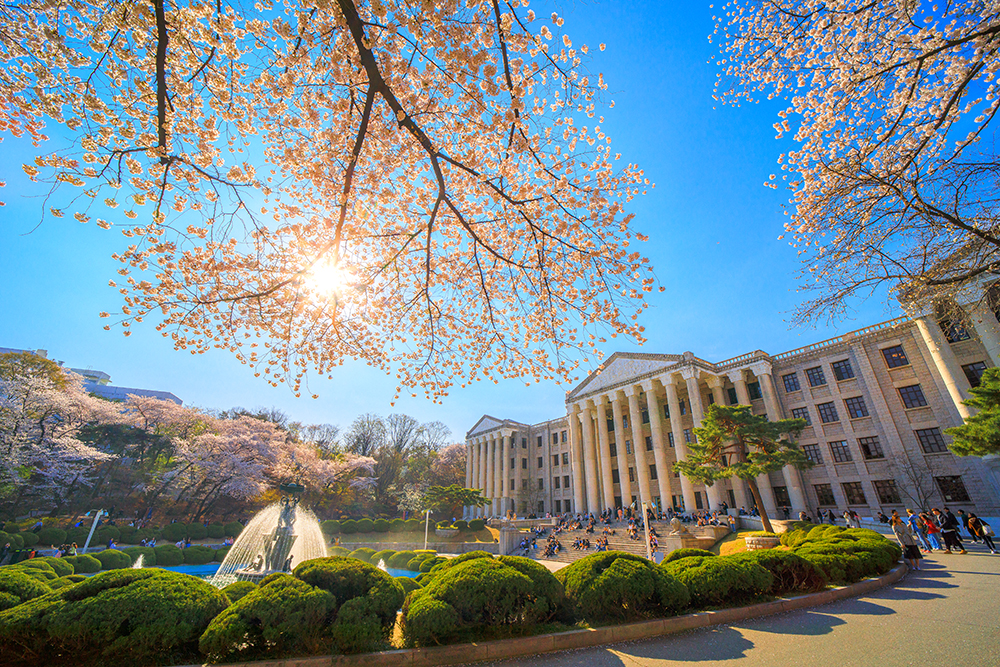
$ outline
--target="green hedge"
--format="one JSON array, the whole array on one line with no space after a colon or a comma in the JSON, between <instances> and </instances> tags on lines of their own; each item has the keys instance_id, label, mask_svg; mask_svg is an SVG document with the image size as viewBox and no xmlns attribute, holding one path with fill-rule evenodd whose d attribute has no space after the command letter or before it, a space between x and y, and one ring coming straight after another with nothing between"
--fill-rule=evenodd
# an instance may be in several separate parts
<instances>
[{"instance_id":1,"label":"green hedge","mask_svg":"<svg viewBox=\"0 0 1000 667\"><path fill-rule=\"evenodd\" d=\"M193 656L199 637L211 620L226 608L228 601L222 592L198 578L154 568L117 570L96 575L85 581L34 599L0 614L0 665L31 665L63 663L69 655L73 662L83 664L107 664L123 661L133 664L157 664L167 657L173 663Z\"/></svg>"},{"instance_id":2,"label":"green hedge","mask_svg":"<svg viewBox=\"0 0 1000 667\"><path fill-rule=\"evenodd\" d=\"M400 584L404 591L404 595L416 590L423 588L415 579L410 577L401 576L394 579Z\"/></svg>"},{"instance_id":3,"label":"green hedge","mask_svg":"<svg viewBox=\"0 0 1000 667\"><path fill-rule=\"evenodd\" d=\"M694 556L677 560L661 566L664 571L685 585L689 591L692 606L700 607L749 602L767 593L773 585L774 576L761 566L751 561L737 561L727 557L714 557Z\"/></svg>"},{"instance_id":4,"label":"green hedge","mask_svg":"<svg viewBox=\"0 0 1000 667\"><path fill-rule=\"evenodd\" d=\"M39 557L27 562L36 562L47 563L59 577L71 575L75 573L73 565L62 558L50 557Z\"/></svg>"},{"instance_id":5,"label":"green hedge","mask_svg":"<svg viewBox=\"0 0 1000 667\"><path fill-rule=\"evenodd\" d=\"M165 526L161 532L162 538L170 542L177 542L183 540L187 534L187 528L186 524L180 523L173 523Z\"/></svg>"},{"instance_id":6,"label":"green hedge","mask_svg":"<svg viewBox=\"0 0 1000 667\"><path fill-rule=\"evenodd\" d=\"M30 532L22 532L17 535L22 539L23 546L29 548L34 546L39 543L39 539L37 534Z\"/></svg>"},{"instance_id":7,"label":"green hedge","mask_svg":"<svg viewBox=\"0 0 1000 667\"><path fill-rule=\"evenodd\" d=\"M216 562L222 563L227 555L231 548L230 546L226 546L213 550L213 560Z\"/></svg>"},{"instance_id":8,"label":"green hedge","mask_svg":"<svg viewBox=\"0 0 1000 667\"><path fill-rule=\"evenodd\" d=\"M367 547L362 547L352 551L349 555L349 557L360 560L366 563L370 563L370 559L375 552L375 549Z\"/></svg>"},{"instance_id":9,"label":"green hedge","mask_svg":"<svg viewBox=\"0 0 1000 667\"><path fill-rule=\"evenodd\" d=\"M81 555L65 557L63 560L70 564L74 569L74 573L79 574L87 574L99 572L102 568L102 562L90 554L86 555Z\"/></svg>"},{"instance_id":10,"label":"green hedge","mask_svg":"<svg viewBox=\"0 0 1000 667\"><path fill-rule=\"evenodd\" d=\"M375 531L374 522L370 519L364 518L356 521L356 533L370 533Z\"/></svg>"},{"instance_id":11,"label":"green hedge","mask_svg":"<svg viewBox=\"0 0 1000 667\"><path fill-rule=\"evenodd\" d=\"M407 569L407 563L417 555L415 551L405 550L394 553L386 562L386 565L391 568L398 569Z\"/></svg>"},{"instance_id":12,"label":"green hedge","mask_svg":"<svg viewBox=\"0 0 1000 667\"><path fill-rule=\"evenodd\" d=\"M225 531L225 525L217 523L212 523L207 528L207 536L212 539L222 539L226 536Z\"/></svg>"},{"instance_id":13,"label":"green hedge","mask_svg":"<svg viewBox=\"0 0 1000 667\"><path fill-rule=\"evenodd\" d=\"M701 549L693 548L681 548L671 551L661 562L661 564L672 562L684 558L694 556L712 557L716 555L713 552Z\"/></svg>"},{"instance_id":14,"label":"green hedge","mask_svg":"<svg viewBox=\"0 0 1000 667\"><path fill-rule=\"evenodd\" d=\"M235 603L251 592L257 590L257 585L248 581L236 581L222 588L222 592L226 594L231 603Z\"/></svg>"},{"instance_id":15,"label":"green hedge","mask_svg":"<svg viewBox=\"0 0 1000 667\"><path fill-rule=\"evenodd\" d=\"M775 596L781 596L793 593L809 593L821 591L827 586L827 578L821 569L803 557L794 553L772 549L763 549L734 554L726 557L738 563L752 562L772 573L773 581L768 593Z\"/></svg>"},{"instance_id":16,"label":"green hedge","mask_svg":"<svg viewBox=\"0 0 1000 667\"><path fill-rule=\"evenodd\" d=\"M81 574L72 574L60 577L49 584L50 588L54 591L85 581L87 577Z\"/></svg>"},{"instance_id":17,"label":"green hedge","mask_svg":"<svg viewBox=\"0 0 1000 667\"><path fill-rule=\"evenodd\" d=\"M215 556L215 550L210 547L202 545L197 545L186 548L182 550L185 565L203 565L212 562Z\"/></svg>"},{"instance_id":18,"label":"green hedge","mask_svg":"<svg viewBox=\"0 0 1000 667\"><path fill-rule=\"evenodd\" d=\"M454 527L460 530L467 530L469 526L466 520L459 519L454 522Z\"/></svg>"},{"instance_id":19,"label":"green hedge","mask_svg":"<svg viewBox=\"0 0 1000 667\"><path fill-rule=\"evenodd\" d=\"M348 519L340 521L340 529L343 534L353 534L358 532L358 522L355 520Z\"/></svg>"},{"instance_id":20,"label":"green hedge","mask_svg":"<svg viewBox=\"0 0 1000 667\"><path fill-rule=\"evenodd\" d=\"M405 520L405 524L406 530L411 532L416 531L422 531L424 527L424 519L420 518L412 518Z\"/></svg>"},{"instance_id":21,"label":"green hedge","mask_svg":"<svg viewBox=\"0 0 1000 667\"><path fill-rule=\"evenodd\" d=\"M133 546L123 549L122 552L128 555L131 559L133 564L137 561L141 554L143 557L143 567L152 567L157 565L155 549L150 547Z\"/></svg>"},{"instance_id":22,"label":"green hedge","mask_svg":"<svg viewBox=\"0 0 1000 667\"><path fill-rule=\"evenodd\" d=\"M375 532L385 533L390 531L391 525L389 521L385 519L378 519L373 522L373 527Z\"/></svg>"},{"instance_id":23,"label":"green hedge","mask_svg":"<svg viewBox=\"0 0 1000 667\"><path fill-rule=\"evenodd\" d=\"M157 562L157 566L164 567L182 565L184 561L183 551L172 544L158 546L154 548Z\"/></svg>"},{"instance_id":24,"label":"green hedge","mask_svg":"<svg viewBox=\"0 0 1000 667\"><path fill-rule=\"evenodd\" d=\"M640 556L618 551L596 553L578 560L557 572L556 577L564 584L566 595L578 616L592 622L615 620L621 621L672 615L689 605L689 595L687 589L661 567Z\"/></svg>"},{"instance_id":25,"label":"green hedge","mask_svg":"<svg viewBox=\"0 0 1000 667\"><path fill-rule=\"evenodd\" d=\"M346 557L349 556L351 550L345 547L339 546L335 546L328 549L328 555L335 556L342 556Z\"/></svg>"},{"instance_id":26,"label":"green hedge","mask_svg":"<svg viewBox=\"0 0 1000 667\"><path fill-rule=\"evenodd\" d=\"M65 543L68 532L60 528L50 527L48 528L44 528L37 533L40 543L46 545L53 545L58 546Z\"/></svg>"},{"instance_id":27,"label":"green hedge","mask_svg":"<svg viewBox=\"0 0 1000 667\"><path fill-rule=\"evenodd\" d=\"M485 519L472 519L468 523L469 530L474 531L478 531L482 530L485 526Z\"/></svg>"},{"instance_id":28,"label":"green hedge","mask_svg":"<svg viewBox=\"0 0 1000 667\"><path fill-rule=\"evenodd\" d=\"M35 559L22 562L8 567L17 570L47 586L51 585L51 582L59 578L53 568L46 563L40 562Z\"/></svg>"},{"instance_id":29,"label":"green hedge","mask_svg":"<svg viewBox=\"0 0 1000 667\"><path fill-rule=\"evenodd\" d=\"M201 523L192 523L187 526L186 536L191 540L198 540L205 539L208 534L208 530L206 526Z\"/></svg>"},{"instance_id":30,"label":"green hedge","mask_svg":"<svg viewBox=\"0 0 1000 667\"><path fill-rule=\"evenodd\" d=\"M20 570L10 567L2 567L0 571L0 611L19 605L27 601L44 595L50 592L50 587L46 584Z\"/></svg>"},{"instance_id":31,"label":"green hedge","mask_svg":"<svg viewBox=\"0 0 1000 667\"><path fill-rule=\"evenodd\" d=\"M384 561L387 565L389 560L396 552L395 550L387 549L374 552L369 559L370 563L377 566L380 560Z\"/></svg>"},{"instance_id":32,"label":"green hedge","mask_svg":"<svg viewBox=\"0 0 1000 667\"><path fill-rule=\"evenodd\" d=\"M4 545L9 543L13 549L18 549L23 548L24 543L23 538L19 533L11 533L0 531L0 547L3 547Z\"/></svg>"},{"instance_id":33,"label":"green hedge","mask_svg":"<svg viewBox=\"0 0 1000 667\"><path fill-rule=\"evenodd\" d=\"M244 528L243 524L239 522L234 521L224 524L225 536L234 538L238 536Z\"/></svg>"},{"instance_id":34,"label":"green hedge","mask_svg":"<svg viewBox=\"0 0 1000 667\"><path fill-rule=\"evenodd\" d=\"M132 561L128 554L116 549L109 549L93 554L101 563L101 570L110 570L128 568L132 566Z\"/></svg>"},{"instance_id":35,"label":"green hedge","mask_svg":"<svg viewBox=\"0 0 1000 667\"><path fill-rule=\"evenodd\" d=\"M400 518L395 518L390 523L390 532L404 532L406 529L406 521Z\"/></svg>"},{"instance_id":36,"label":"green hedge","mask_svg":"<svg viewBox=\"0 0 1000 667\"><path fill-rule=\"evenodd\" d=\"M324 520L320 525L323 533L328 536L339 534L341 531L341 522L336 520Z\"/></svg>"}]
</instances>

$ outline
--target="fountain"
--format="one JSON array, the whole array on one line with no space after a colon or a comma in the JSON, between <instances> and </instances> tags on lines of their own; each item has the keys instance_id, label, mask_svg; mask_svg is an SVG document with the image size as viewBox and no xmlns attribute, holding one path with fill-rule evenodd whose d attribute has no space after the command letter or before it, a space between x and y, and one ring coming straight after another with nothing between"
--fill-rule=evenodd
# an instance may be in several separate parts
<instances>
[{"instance_id":1,"label":"fountain","mask_svg":"<svg viewBox=\"0 0 1000 667\"><path fill-rule=\"evenodd\" d=\"M144 554L140 553L132 565L132 569L139 569L143 568Z\"/></svg>"},{"instance_id":2,"label":"fountain","mask_svg":"<svg viewBox=\"0 0 1000 667\"><path fill-rule=\"evenodd\" d=\"M384 559L380 559L377 565L378 569L384 572L387 572L387 567L385 563Z\"/></svg>"},{"instance_id":3,"label":"fountain","mask_svg":"<svg viewBox=\"0 0 1000 667\"><path fill-rule=\"evenodd\" d=\"M238 580L257 582L272 573L290 571L295 566L307 560L326 556L325 541L317 519L311 511L299 505L299 497L304 490L303 486L293 483L283 484L278 488L284 493L280 501L272 504L262 510L252 518L233 544L211 582L221 587Z\"/></svg>"}]
</instances>

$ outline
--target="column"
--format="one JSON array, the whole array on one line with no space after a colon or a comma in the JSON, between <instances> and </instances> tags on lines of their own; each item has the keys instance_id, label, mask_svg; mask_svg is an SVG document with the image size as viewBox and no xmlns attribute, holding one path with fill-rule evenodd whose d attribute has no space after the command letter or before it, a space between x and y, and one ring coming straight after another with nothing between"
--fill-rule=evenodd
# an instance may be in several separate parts
<instances>
[{"instance_id":1,"label":"column","mask_svg":"<svg viewBox=\"0 0 1000 667\"><path fill-rule=\"evenodd\" d=\"M486 453L486 483L487 495L492 501L490 508L490 515L496 515L498 504L495 482L496 464L496 438L495 434L491 434L487 442Z\"/></svg>"},{"instance_id":2,"label":"column","mask_svg":"<svg viewBox=\"0 0 1000 667\"><path fill-rule=\"evenodd\" d=\"M580 426L579 406L573 405L568 411L568 425L572 463L574 511L582 514L584 505L584 471L585 465L583 451L582 436Z\"/></svg>"},{"instance_id":3,"label":"column","mask_svg":"<svg viewBox=\"0 0 1000 667\"><path fill-rule=\"evenodd\" d=\"M966 419L972 415L972 410L961 402L968 398L968 390L970 386L951 348L937 322L930 314L926 313L914 318L915 322L934 363L944 382L946 389L962 419Z\"/></svg>"},{"instance_id":4,"label":"column","mask_svg":"<svg viewBox=\"0 0 1000 667\"><path fill-rule=\"evenodd\" d=\"M680 406L674 377L672 375L666 379L660 379L665 388L670 416L670 423L676 451L677 460L682 461L686 459L688 454L687 446L683 434L683 428L680 417ZM681 474L681 487L686 512L693 512L696 508L693 485L690 479Z\"/></svg>"},{"instance_id":5,"label":"column","mask_svg":"<svg viewBox=\"0 0 1000 667\"><path fill-rule=\"evenodd\" d=\"M622 508L627 508L631 502L632 490L628 472L629 465L628 454L625 447L625 433L623 423L623 412L617 390L611 396L615 434L615 438L620 485L622 496Z\"/></svg>"},{"instance_id":6,"label":"column","mask_svg":"<svg viewBox=\"0 0 1000 667\"><path fill-rule=\"evenodd\" d=\"M487 498L485 481L486 477L485 472L485 460L484 456L485 438L481 436L477 439L475 450L476 462L475 477L477 486L480 490L481 497ZM485 517L488 507L485 506L477 509L476 517Z\"/></svg>"},{"instance_id":7,"label":"column","mask_svg":"<svg viewBox=\"0 0 1000 667\"><path fill-rule=\"evenodd\" d=\"M636 464L636 472L639 490L639 502L651 502L649 467L642 430L641 413L639 403L639 391L635 386L631 386L626 391L629 407L630 425L632 437L633 450Z\"/></svg>"},{"instance_id":8,"label":"column","mask_svg":"<svg viewBox=\"0 0 1000 667\"><path fill-rule=\"evenodd\" d=\"M472 488L472 459L471 452L473 444L468 440L465 445L466 455L466 467L465 488ZM471 507L467 506L463 508L463 519L468 521Z\"/></svg>"},{"instance_id":9,"label":"column","mask_svg":"<svg viewBox=\"0 0 1000 667\"><path fill-rule=\"evenodd\" d=\"M662 402L656 393L654 380L645 380L642 385L645 392L647 409L650 419L650 427L654 459L657 475L657 488L660 498L660 506L656 508L660 511L671 503L672 492L670 483L672 472L665 450L662 423ZM646 445L642 444L643 450Z\"/></svg>"},{"instance_id":10,"label":"column","mask_svg":"<svg viewBox=\"0 0 1000 667\"><path fill-rule=\"evenodd\" d=\"M992 310L988 307L984 298L973 303L970 307L970 317L976 332L987 352L994 366L1000 367L1000 324Z\"/></svg>"},{"instance_id":11,"label":"column","mask_svg":"<svg viewBox=\"0 0 1000 667\"><path fill-rule=\"evenodd\" d=\"M726 397L723 389L725 380L724 376L711 375L707 375L706 381L712 393L714 403L722 406L726 406ZM737 506L742 505L746 508L746 497L743 480L733 476L729 480L733 488ZM726 487L720 485L720 490L723 496L723 500L728 504L728 500L725 496L724 489Z\"/></svg>"},{"instance_id":12,"label":"column","mask_svg":"<svg viewBox=\"0 0 1000 667\"><path fill-rule=\"evenodd\" d=\"M756 481L761 498L764 507L758 509L763 509L770 516L776 515L776 503L774 499L772 487L768 473L757 476ZM749 395L743 369L728 371L728 377L733 383L736 389L739 405L752 406L752 402Z\"/></svg>"},{"instance_id":13,"label":"column","mask_svg":"<svg viewBox=\"0 0 1000 667\"><path fill-rule=\"evenodd\" d=\"M597 484L596 456L594 449L594 439L593 410L585 403L580 413L580 420L583 432L583 441L585 470L587 485L587 512L599 513L599 498Z\"/></svg>"},{"instance_id":14,"label":"column","mask_svg":"<svg viewBox=\"0 0 1000 667\"><path fill-rule=\"evenodd\" d=\"M603 492L603 509L614 508L614 492L611 466L610 445L607 426L607 395L602 395L596 398L596 425L600 450L602 488Z\"/></svg>"},{"instance_id":15,"label":"column","mask_svg":"<svg viewBox=\"0 0 1000 667\"><path fill-rule=\"evenodd\" d=\"M514 475L517 480L515 484L515 491L511 492L509 488L509 483L500 467L496 472L496 480L498 503L498 516L505 516L507 509L516 509L516 504L513 500L520 489L520 479L521 473L519 448L517 448L513 431L502 430L498 448L498 457L503 456L509 459L511 455L515 457ZM510 446L504 447L505 441ZM510 503L506 500L511 497Z\"/></svg>"},{"instance_id":16,"label":"column","mask_svg":"<svg viewBox=\"0 0 1000 667\"><path fill-rule=\"evenodd\" d=\"M697 368L688 367L681 369L682 376L685 380L692 414L693 428L700 427L704 414L704 408L699 385L699 372ZM708 486L706 484L706 494L708 498L708 511L714 511L720 509L723 494L718 483Z\"/></svg>"},{"instance_id":17,"label":"column","mask_svg":"<svg viewBox=\"0 0 1000 667\"><path fill-rule=\"evenodd\" d=\"M758 363L751 367L757 377L760 384L769 421L780 421L784 417L777 399L777 394L773 382L770 364ZM792 516L796 515L801 511L808 511L806 499L802 486L800 471L793 466L787 465L782 468L782 472L789 494L789 498L792 505Z\"/></svg>"}]
</instances>

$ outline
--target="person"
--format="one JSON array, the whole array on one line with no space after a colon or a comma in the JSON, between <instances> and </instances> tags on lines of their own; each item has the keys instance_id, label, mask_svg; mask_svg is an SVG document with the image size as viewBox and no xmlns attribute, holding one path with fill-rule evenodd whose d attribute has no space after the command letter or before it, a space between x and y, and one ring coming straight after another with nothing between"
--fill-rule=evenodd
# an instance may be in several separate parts
<instances>
[{"instance_id":1,"label":"person","mask_svg":"<svg viewBox=\"0 0 1000 667\"><path fill-rule=\"evenodd\" d=\"M961 555L967 553L958 537L958 525L956 517L945 508L945 513L936 508L932 508L932 512L938 521L942 537L945 543L945 553L951 553L957 549Z\"/></svg>"},{"instance_id":2,"label":"person","mask_svg":"<svg viewBox=\"0 0 1000 667\"><path fill-rule=\"evenodd\" d=\"M963 510L959 509L957 512L957 518L959 525L959 529L958 533L961 538L961 529L968 529L968 522L969 518ZM970 531L970 536L974 543L978 543L980 540L978 536Z\"/></svg>"},{"instance_id":3,"label":"person","mask_svg":"<svg viewBox=\"0 0 1000 667\"><path fill-rule=\"evenodd\" d=\"M978 537L990 550L991 554L996 554L996 548L992 538L992 529L989 524L977 517L975 513L970 512L968 516L968 528L970 532L974 537Z\"/></svg>"},{"instance_id":4,"label":"person","mask_svg":"<svg viewBox=\"0 0 1000 667\"><path fill-rule=\"evenodd\" d=\"M11 546L8 541L0 550L0 565L5 565L11 552Z\"/></svg>"},{"instance_id":5,"label":"person","mask_svg":"<svg viewBox=\"0 0 1000 667\"><path fill-rule=\"evenodd\" d=\"M891 519L891 527L903 550L903 557L910 569L920 571L919 561L922 557L917 540L910 530L908 525L897 516Z\"/></svg>"},{"instance_id":6,"label":"person","mask_svg":"<svg viewBox=\"0 0 1000 667\"><path fill-rule=\"evenodd\" d=\"M832 510L828 510L827 514L827 518L830 525L835 525L836 523L836 519L835 515Z\"/></svg>"},{"instance_id":7,"label":"person","mask_svg":"<svg viewBox=\"0 0 1000 667\"><path fill-rule=\"evenodd\" d=\"M107 549L116 549L117 545L114 538L110 538L108 542Z\"/></svg>"},{"instance_id":8,"label":"person","mask_svg":"<svg viewBox=\"0 0 1000 667\"><path fill-rule=\"evenodd\" d=\"M790 509L787 505L782 508L784 518L785 520L789 520L790 516Z\"/></svg>"},{"instance_id":9,"label":"person","mask_svg":"<svg viewBox=\"0 0 1000 667\"><path fill-rule=\"evenodd\" d=\"M941 541L940 528L937 523L932 517L925 513L920 513L919 517L923 523L927 533L927 539L931 546L931 549L942 550Z\"/></svg>"},{"instance_id":10,"label":"person","mask_svg":"<svg viewBox=\"0 0 1000 667\"><path fill-rule=\"evenodd\" d=\"M925 553L930 553L930 547L923 530L922 529L921 522L919 518L912 509L906 509L907 517L905 520L908 524L911 530L911 531L921 544L922 547Z\"/></svg>"},{"instance_id":11,"label":"person","mask_svg":"<svg viewBox=\"0 0 1000 667\"><path fill-rule=\"evenodd\" d=\"M734 518L731 514L728 518L729 527L732 533L737 533L737 525L735 517Z\"/></svg>"}]
</instances>

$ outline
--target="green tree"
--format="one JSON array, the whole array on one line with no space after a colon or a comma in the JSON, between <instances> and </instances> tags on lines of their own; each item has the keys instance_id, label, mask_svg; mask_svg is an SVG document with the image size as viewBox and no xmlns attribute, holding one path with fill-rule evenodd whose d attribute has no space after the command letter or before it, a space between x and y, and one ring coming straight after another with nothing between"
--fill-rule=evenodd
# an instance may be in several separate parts
<instances>
[{"instance_id":1,"label":"green tree","mask_svg":"<svg viewBox=\"0 0 1000 667\"><path fill-rule=\"evenodd\" d=\"M946 433L952 436L953 441L948 447L957 456L984 456L1000 454L1000 368L989 368L984 372L979 386L971 389L972 397L962 403L979 411L967 419L963 425L946 429Z\"/></svg>"},{"instance_id":2,"label":"green tree","mask_svg":"<svg viewBox=\"0 0 1000 667\"><path fill-rule=\"evenodd\" d=\"M424 498L425 507L437 510L443 510L447 514L458 515L464 506L482 507L492 503L489 499L483 497L478 489L465 488L458 484L454 484L446 487L440 486L433 486L428 489Z\"/></svg>"},{"instance_id":3,"label":"green tree","mask_svg":"<svg viewBox=\"0 0 1000 667\"><path fill-rule=\"evenodd\" d=\"M799 449L796 442L787 436L797 435L807 425L804 419L794 419L771 422L766 417L753 415L751 407L743 405L725 406L714 404L708 408L701 427L693 429L697 440L688 445L689 452L686 460L677 462L673 468L688 478L711 486L718 480L736 477L747 482L760 513L764 529L769 532L773 532L756 483L756 476L792 465L800 469L811 467L812 463Z\"/></svg>"}]
</instances>

